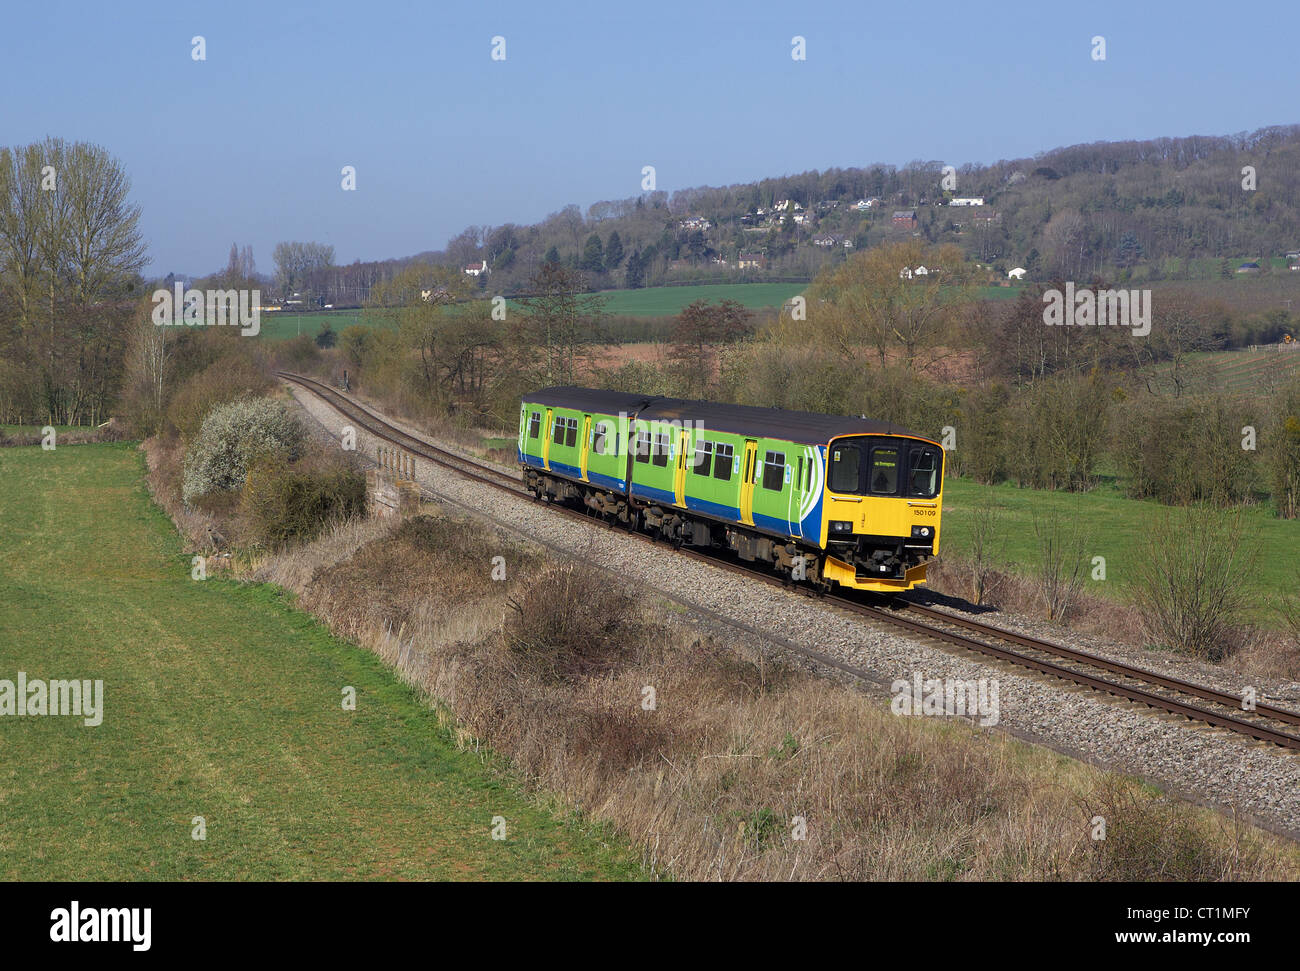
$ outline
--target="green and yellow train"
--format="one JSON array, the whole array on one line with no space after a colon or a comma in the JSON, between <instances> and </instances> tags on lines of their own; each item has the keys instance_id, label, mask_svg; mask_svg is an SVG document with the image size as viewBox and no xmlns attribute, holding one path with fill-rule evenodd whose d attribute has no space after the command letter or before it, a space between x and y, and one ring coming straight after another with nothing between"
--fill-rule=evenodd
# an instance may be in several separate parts
<instances>
[{"instance_id":1,"label":"green and yellow train","mask_svg":"<svg viewBox=\"0 0 1300 971\"><path fill-rule=\"evenodd\" d=\"M579 504L630 527L651 531L677 544L732 549L745 561L766 561L792 578L828 588L834 585L877 592L900 592L924 582L928 562L939 552L944 452L938 443L889 423L856 418L630 394L573 387L551 387L523 396L517 451L526 486L539 498Z\"/></svg>"}]
</instances>

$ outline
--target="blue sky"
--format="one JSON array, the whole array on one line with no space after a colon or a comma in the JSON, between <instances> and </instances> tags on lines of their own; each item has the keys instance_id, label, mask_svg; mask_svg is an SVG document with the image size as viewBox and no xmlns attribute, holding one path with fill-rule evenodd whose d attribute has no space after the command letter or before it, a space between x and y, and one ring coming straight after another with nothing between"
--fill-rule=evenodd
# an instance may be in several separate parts
<instances>
[{"instance_id":1,"label":"blue sky","mask_svg":"<svg viewBox=\"0 0 1300 971\"><path fill-rule=\"evenodd\" d=\"M295 238L332 243L339 263L398 256L436 248L470 224L528 223L565 206L637 195L643 165L655 165L659 190L726 184L814 169L928 159L957 165L1023 156L1071 143L1192 134L1227 134L1296 121L1295 5L1282 3L878 3L754 2L742 3L346 3L144 2L114 4L12 3L0 22L0 144L20 144L50 135L102 144L122 161L131 178L155 272L205 273L223 266L231 242L253 245L260 271L269 272L275 242ZM340 189L342 166L356 166L357 192ZM791 60L791 37L806 37L807 60ZM1093 35L1106 37L1107 61L1090 58ZM506 61L489 57L495 35L506 38ZM206 61L191 60L193 36L205 37Z\"/></svg>"}]
</instances>

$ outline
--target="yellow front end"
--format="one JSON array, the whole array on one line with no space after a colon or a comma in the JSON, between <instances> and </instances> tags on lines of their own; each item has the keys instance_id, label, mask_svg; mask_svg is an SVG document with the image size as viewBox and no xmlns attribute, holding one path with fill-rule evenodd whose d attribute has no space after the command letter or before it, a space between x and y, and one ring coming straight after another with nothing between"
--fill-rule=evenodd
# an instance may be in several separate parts
<instances>
[{"instance_id":1,"label":"yellow front end","mask_svg":"<svg viewBox=\"0 0 1300 971\"><path fill-rule=\"evenodd\" d=\"M823 570L824 577L846 587L876 592L904 592L925 581L930 558L938 554L942 499L942 469L940 464L934 482L935 495L852 495L833 491L830 484L833 476L827 474L823 501L822 546L827 552ZM882 549L893 544L902 547L903 553L895 567L874 576L875 564L848 561L853 558L842 546L847 542L869 546L877 542ZM943 452L937 444L925 441L926 445ZM845 524L851 524L851 530L845 530Z\"/></svg>"}]
</instances>

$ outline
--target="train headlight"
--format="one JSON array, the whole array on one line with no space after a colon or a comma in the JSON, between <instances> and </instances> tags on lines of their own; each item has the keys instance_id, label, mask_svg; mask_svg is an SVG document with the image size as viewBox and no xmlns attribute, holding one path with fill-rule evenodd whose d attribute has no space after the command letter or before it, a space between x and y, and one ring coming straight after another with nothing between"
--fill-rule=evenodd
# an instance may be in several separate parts
<instances>
[{"instance_id":1,"label":"train headlight","mask_svg":"<svg viewBox=\"0 0 1300 971\"><path fill-rule=\"evenodd\" d=\"M912 526L912 534L913 538L928 539L932 537L932 529L927 526Z\"/></svg>"},{"instance_id":2,"label":"train headlight","mask_svg":"<svg viewBox=\"0 0 1300 971\"><path fill-rule=\"evenodd\" d=\"M850 521L830 521L829 528L832 533L851 533L853 528L853 523Z\"/></svg>"}]
</instances>

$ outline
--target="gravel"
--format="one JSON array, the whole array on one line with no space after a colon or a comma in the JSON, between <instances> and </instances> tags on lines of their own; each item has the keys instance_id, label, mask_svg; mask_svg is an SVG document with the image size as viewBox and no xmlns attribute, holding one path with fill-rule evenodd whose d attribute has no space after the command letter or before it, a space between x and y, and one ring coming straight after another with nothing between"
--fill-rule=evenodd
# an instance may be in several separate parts
<instances>
[{"instance_id":1,"label":"gravel","mask_svg":"<svg viewBox=\"0 0 1300 971\"><path fill-rule=\"evenodd\" d=\"M589 525L561 515L526 497L516 498L416 458L416 477L423 488L549 548L594 562L694 610L693 622L734 625L779 647L797 644L868 672L878 692L918 671L923 679L997 680L999 706L996 728L1070 756L1141 777L1185 799L1233 812L1269 830L1300 839L1300 756L1227 732L1024 672L1021 668L942 648L929 641L876 626L812 598L681 556L597 524ZM1124 649L1148 666L1238 692L1243 685L1220 672L1190 671L1187 665ZM297 385L289 388L302 407L333 436L348 422L333 408ZM1035 625L998 615L999 625L1103 653L1097 643L1076 645L1069 631L1035 629ZM358 427L357 450L372 456L378 440ZM1273 685L1260 698L1286 699L1288 685Z\"/></svg>"}]
</instances>

